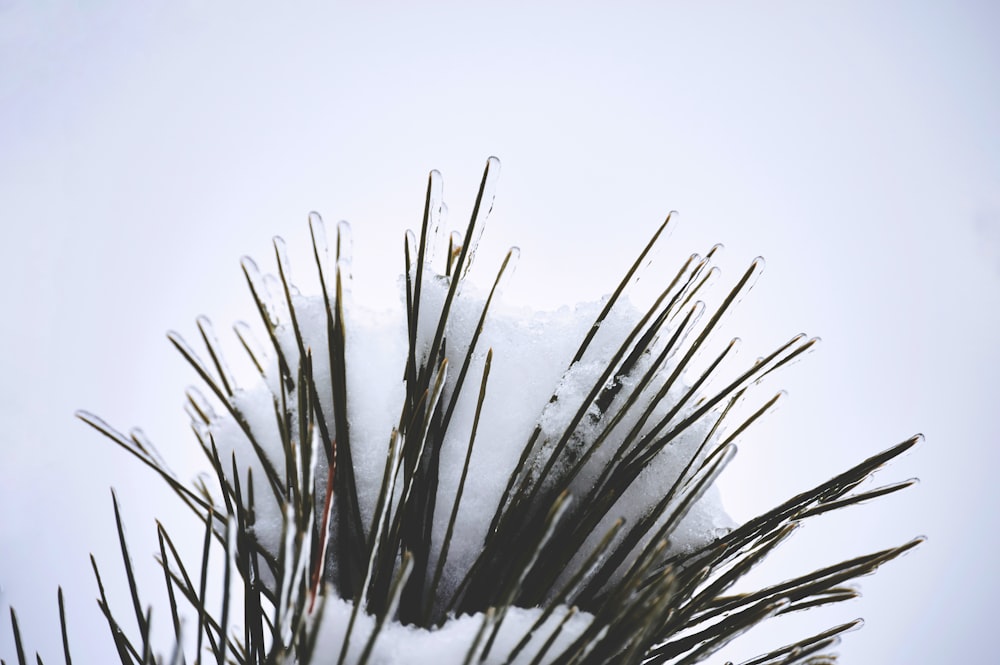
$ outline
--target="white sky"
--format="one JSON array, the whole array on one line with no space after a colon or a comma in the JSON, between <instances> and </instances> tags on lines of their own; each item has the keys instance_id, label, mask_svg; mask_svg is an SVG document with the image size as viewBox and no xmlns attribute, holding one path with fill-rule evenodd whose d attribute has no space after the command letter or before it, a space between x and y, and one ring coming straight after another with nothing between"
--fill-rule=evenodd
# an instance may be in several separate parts
<instances>
[{"instance_id":1,"label":"white sky","mask_svg":"<svg viewBox=\"0 0 1000 665\"><path fill-rule=\"evenodd\" d=\"M270 266L269 238L280 233L305 255L310 209L354 224L356 289L377 301L392 300L402 261L402 229L418 224L427 170L440 169L455 225L467 215L487 155L499 155L505 169L480 260L491 267L511 243L523 253L508 299L548 307L608 292L667 211L682 212L666 264L723 241L731 280L758 253L769 267L730 325L751 358L801 330L824 337L820 350L781 377L791 399L745 441L724 487L732 512L743 518L921 430L928 442L882 475L886 481L921 476L917 489L807 528L783 575L927 534L930 542L862 584L866 599L811 618L815 627L864 615L869 624L840 647L847 663L986 661L992 650L997 498L990 473L997 463L1000 290L1000 12L992 2L787 2L735 7L704 3L634 3L631 8L505 2L503 8L386 3L264 12L252 3L145 3L0 0L0 214L5 248L0 273L5 288L0 377L0 603L17 605L28 641L55 660L55 585L65 585L80 661L110 653L86 553L94 551L109 578L120 578L108 485L121 491L137 566L153 572L153 517L175 511L153 477L72 417L75 408L90 408L121 428L141 424L167 454L182 455L194 445L181 410L183 387L196 380L163 336L174 327L194 340L194 316L207 312L219 326L253 315L237 261L245 253ZM14 657L9 630L0 630L0 655ZM123 612L129 598L112 584ZM795 635L779 624L777 640Z\"/></svg>"}]
</instances>

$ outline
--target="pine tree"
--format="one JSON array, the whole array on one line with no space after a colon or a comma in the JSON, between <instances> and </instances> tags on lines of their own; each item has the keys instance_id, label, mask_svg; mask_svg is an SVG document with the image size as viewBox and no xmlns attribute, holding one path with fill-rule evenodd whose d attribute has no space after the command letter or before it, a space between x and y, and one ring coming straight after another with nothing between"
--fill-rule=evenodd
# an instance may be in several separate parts
<instances>
[{"instance_id":1,"label":"pine tree","mask_svg":"<svg viewBox=\"0 0 1000 665\"><path fill-rule=\"evenodd\" d=\"M164 526L157 525L159 548L176 648L165 660L153 654L149 609L142 605L117 501L113 504L134 616L127 619L111 608L95 561L100 603L122 664L211 660L242 664L387 662L386 642L405 637L400 625L434 634L460 625L461 644L438 656L440 663L685 664L703 662L736 637L770 617L849 600L858 594L845 584L916 546L919 540L820 568L750 593L733 593L732 586L812 517L904 489L912 480L861 491L861 483L920 439L910 438L741 525L686 539L678 531L735 453L735 442L778 398L755 398L760 380L809 351L816 341L799 335L714 388L709 383L732 352L733 343L714 350L713 330L762 268L756 260L713 309L703 304L715 250L693 256L670 277L650 307L632 312L628 327L619 326L629 289L671 220L669 215L595 314L533 428L517 446L492 513L483 518L480 537L463 532L462 507L473 491L475 460L485 413L510 407L491 399L490 378L494 357L489 334L498 287L516 259L516 249L508 253L484 297L464 291L479 233L492 205L499 161L490 158L465 233L441 236L441 176L430 174L420 232L405 239L405 356L397 424L383 435L384 468L375 478L358 460L373 442L358 434L353 415L354 364L365 363L352 346L348 227L341 224L329 246L321 217L309 216L321 294L302 297L293 283L283 241L276 239L277 276L264 276L248 258L242 265L269 341L264 351L243 324L235 329L258 375L256 392L239 388L207 318L197 320L209 362L177 335L169 338L202 378L209 395L189 391L188 413L215 482L176 478L152 444L136 433L126 436L89 412L78 416L147 465L204 524L201 559L185 562ZM831 662L830 650L855 621L800 639L743 663L757 665ZM654 498L636 490L654 470L663 490ZM65 661L72 662L61 591L59 601ZM223 580L209 579L209 559L224 559ZM210 607L208 585L222 585L222 607ZM12 610L18 664L27 663ZM197 623L187 636L182 618L187 611ZM374 505L364 505L373 486Z\"/></svg>"}]
</instances>

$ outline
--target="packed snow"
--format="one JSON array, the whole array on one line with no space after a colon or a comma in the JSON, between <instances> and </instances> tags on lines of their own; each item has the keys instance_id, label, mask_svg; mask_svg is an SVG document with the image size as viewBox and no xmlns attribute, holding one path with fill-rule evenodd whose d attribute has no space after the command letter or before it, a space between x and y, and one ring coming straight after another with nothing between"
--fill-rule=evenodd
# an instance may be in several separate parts
<instances>
[{"instance_id":1,"label":"packed snow","mask_svg":"<svg viewBox=\"0 0 1000 665\"><path fill-rule=\"evenodd\" d=\"M623 298L604 321L586 354L574 364L573 357L606 301L584 303L554 311L538 311L494 301L442 449L438 499L433 531L432 556L438 556L463 468L478 395L479 380L488 350L492 350L491 372L466 486L440 588L441 597L449 597L481 550L486 531L524 446L539 425L544 439L561 435L615 352L643 314ZM345 293L346 371L353 460L363 523L370 525L382 480L391 433L398 422L405 393L403 371L409 345L403 308L377 312L353 300L348 289ZM658 455L614 506L573 563L577 566L620 516L633 523L664 496L706 436L709 425L698 422ZM434 654L467 651L482 623L482 615L453 617L437 630L430 630L391 623L381 633L372 656L372 663L418 663L416 653L440 663ZM196 423L204 440L212 440L225 460L235 451L241 468L253 467L256 502L256 536L267 550L277 551L282 531L283 511L273 497L240 424L224 410L216 409L208 425ZM236 388L231 401L275 465L283 468L277 412L280 391L276 354L255 350L265 377ZM313 352L315 380L321 402L329 403L333 396L327 358L327 307L322 296L306 296L293 291L290 295L305 346ZM712 487L691 508L671 536L670 547L674 552L704 544L732 525ZM244 268L268 304L267 316L276 324L276 340L291 365L298 362L299 352L281 280L258 272L253 262L245 259ZM466 284L455 299L447 328L448 352L461 360L480 318L485 296ZM448 287L447 279L428 272L423 279L419 340L431 336ZM322 649L337 650L351 610L351 603L331 596L325 610L319 644ZM507 616L493 653L499 662L542 611L536 608L518 608ZM582 611L566 621L551 653L556 654L584 629L592 617ZM529 662L570 609L563 608L550 618L517 662ZM357 656L375 619L360 612L349 654ZM573 435L584 441L594 440L593 420L585 417ZM608 459L615 449L613 435L594 458L595 466ZM653 423L677 401L672 392L654 412ZM617 428L622 432L636 424L638 416L628 415ZM582 473L574 486L593 482L596 472ZM457 367L449 373L445 394L454 386ZM322 458L316 475L326 477Z\"/></svg>"}]
</instances>

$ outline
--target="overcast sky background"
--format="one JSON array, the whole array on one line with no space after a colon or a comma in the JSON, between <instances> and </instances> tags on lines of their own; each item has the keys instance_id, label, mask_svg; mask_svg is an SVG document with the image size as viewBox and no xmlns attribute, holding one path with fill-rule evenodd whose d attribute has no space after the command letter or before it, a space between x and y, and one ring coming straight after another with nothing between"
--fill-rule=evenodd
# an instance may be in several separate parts
<instances>
[{"instance_id":1,"label":"overcast sky background","mask_svg":"<svg viewBox=\"0 0 1000 665\"><path fill-rule=\"evenodd\" d=\"M121 493L135 561L156 587L154 514L171 522L178 512L153 476L71 416L78 407L92 410L122 429L139 424L181 468L194 443L182 411L183 389L196 379L163 336L171 328L195 338L194 316L208 313L219 327L254 316L237 260L247 253L270 265L270 236L282 235L306 257L309 209L354 225L356 291L375 302L392 301L402 263L402 230L418 225L427 170L440 169L455 227L466 219L487 155L503 162L498 198L479 260L491 267L512 243L522 247L521 265L507 292L508 300L548 308L607 293L669 209L682 213L664 260L666 267L722 241L730 280L758 253L768 258L766 273L729 324L751 359L801 331L825 338L818 351L780 377L791 398L745 441L722 486L732 514L743 519L920 430L928 441L882 474L884 481L921 476L916 489L807 527L771 580L927 534L927 544L862 583L866 598L807 618L816 629L864 615L868 625L839 649L848 663L986 662L995 648L997 503L1000 289L1000 11L993 2L920 2L634 3L630 6L524 3L472 7L453 3L373 3L265 12L253 3L153 2L149 3L0 0L0 211L4 324L0 333L0 605L15 604L30 645L57 661L55 586L64 584L78 660L97 662L113 653L98 611L87 553L95 552L123 613L128 603L120 572L108 486ZM797 633L780 620L765 643L737 642L731 657L741 659ZM0 655L14 658L10 630L0 629Z\"/></svg>"}]
</instances>

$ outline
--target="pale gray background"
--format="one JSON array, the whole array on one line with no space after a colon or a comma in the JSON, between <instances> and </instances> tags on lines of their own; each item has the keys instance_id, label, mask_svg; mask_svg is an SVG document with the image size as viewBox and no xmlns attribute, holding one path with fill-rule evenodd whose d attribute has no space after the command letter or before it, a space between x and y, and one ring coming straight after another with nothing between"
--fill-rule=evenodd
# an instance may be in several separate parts
<instances>
[{"instance_id":1,"label":"pale gray background","mask_svg":"<svg viewBox=\"0 0 1000 665\"><path fill-rule=\"evenodd\" d=\"M265 12L256 3L0 1L0 222L3 230L0 413L0 603L17 605L29 643L57 662L55 587L65 585L79 662L100 662L111 654L86 553L96 553L121 611L127 613L107 486L121 491L137 565L156 587L152 515L182 524L153 477L71 416L76 408L92 409L123 429L139 423L180 465L193 443L181 410L183 388L195 378L163 337L173 327L194 338L193 316L208 312L220 325L253 315L236 260L245 253L270 263L269 237L278 233L304 251L308 210L354 223L358 290L378 300L394 298L404 228L418 224L426 171L441 169L456 226L466 216L486 156L504 161L499 197L481 259L488 265L511 243L524 250L509 299L548 307L606 293L668 209L683 213L667 261L724 241L730 279L759 252L769 268L730 326L752 359L800 330L825 337L819 351L781 377L791 399L747 440L723 487L732 512L742 518L920 430L928 442L883 474L885 480L920 475L924 482L909 493L809 526L773 577L928 534L928 544L863 583L866 599L808 618L812 628L863 615L869 623L840 649L850 663L939 663L991 659L996 573L997 388L1000 267L1000 11L990 2L855 2L572 4L503 3L503 7L388 2ZM779 622L767 645L793 636L798 628ZM14 658L10 631L0 629L0 654ZM750 638L731 657L746 657L763 645Z\"/></svg>"}]
</instances>

